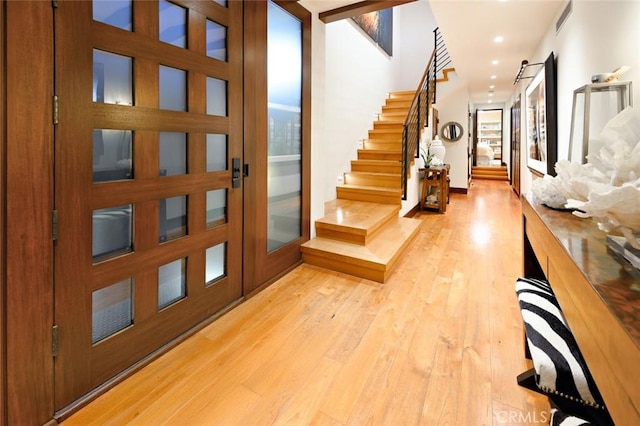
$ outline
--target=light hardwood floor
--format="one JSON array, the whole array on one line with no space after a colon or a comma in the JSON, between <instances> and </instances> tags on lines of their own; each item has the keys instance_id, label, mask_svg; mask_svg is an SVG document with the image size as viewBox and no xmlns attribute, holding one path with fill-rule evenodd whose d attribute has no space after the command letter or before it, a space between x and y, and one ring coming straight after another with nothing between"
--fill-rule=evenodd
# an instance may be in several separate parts
<instances>
[{"instance_id":1,"label":"light hardwood floor","mask_svg":"<svg viewBox=\"0 0 640 426\"><path fill-rule=\"evenodd\" d=\"M513 286L522 270L522 220L519 200L505 181L475 181L466 195L452 194L447 213L418 213L423 222L418 236L385 285L307 265L303 265L190 338L69 418L63 425L394 425L520 425L549 423L549 406L544 398L517 386L516 376L530 366L524 359L521 321Z\"/></svg>"}]
</instances>

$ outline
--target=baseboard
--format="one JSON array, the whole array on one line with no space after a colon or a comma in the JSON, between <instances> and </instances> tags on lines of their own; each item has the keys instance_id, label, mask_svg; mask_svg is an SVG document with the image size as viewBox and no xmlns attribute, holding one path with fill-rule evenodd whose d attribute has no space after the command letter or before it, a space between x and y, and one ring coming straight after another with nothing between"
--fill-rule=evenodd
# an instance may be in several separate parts
<instances>
[{"instance_id":1,"label":"baseboard","mask_svg":"<svg viewBox=\"0 0 640 426\"><path fill-rule=\"evenodd\" d=\"M468 193L468 189L466 188L457 188L451 187L449 190L450 193L466 194Z\"/></svg>"},{"instance_id":2,"label":"baseboard","mask_svg":"<svg viewBox=\"0 0 640 426\"><path fill-rule=\"evenodd\" d=\"M417 204L415 206L404 215L404 217L411 218L413 218L420 210L420 206L421 205Z\"/></svg>"}]
</instances>

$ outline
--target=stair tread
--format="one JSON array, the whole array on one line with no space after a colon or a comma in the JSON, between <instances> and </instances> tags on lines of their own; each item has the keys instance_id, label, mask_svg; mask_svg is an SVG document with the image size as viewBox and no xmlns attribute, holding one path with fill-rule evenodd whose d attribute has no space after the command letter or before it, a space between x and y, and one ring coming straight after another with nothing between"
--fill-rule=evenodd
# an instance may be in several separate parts
<instances>
[{"instance_id":1,"label":"stair tread","mask_svg":"<svg viewBox=\"0 0 640 426\"><path fill-rule=\"evenodd\" d=\"M357 262L365 263L380 269L386 269L389 264L395 257L400 255L402 250L407 244L408 240L412 240L421 223L420 219L398 217L388 222L371 241L365 245L361 245L324 238L315 238L306 242L302 246L303 253L313 251L324 257L347 258Z\"/></svg>"},{"instance_id":2,"label":"stair tread","mask_svg":"<svg viewBox=\"0 0 640 426\"><path fill-rule=\"evenodd\" d=\"M401 173L392 173L380 172L360 171L351 171L346 173L346 174L359 175L376 176L387 177L401 177Z\"/></svg>"},{"instance_id":3,"label":"stair tread","mask_svg":"<svg viewBox=\"0 0 640 426\"><path fill-rule=\"evenodd\" d=\"M325 216L316 221L316 227L320 226L329 229L348 228L351 232L361 234L366 234L370 231L376 229L380 223L389 220L389 216L397 216L400 209L397 205L373 203L358 201L338 199L333 200L325 203Z\"/></svg>"}]
</instances>

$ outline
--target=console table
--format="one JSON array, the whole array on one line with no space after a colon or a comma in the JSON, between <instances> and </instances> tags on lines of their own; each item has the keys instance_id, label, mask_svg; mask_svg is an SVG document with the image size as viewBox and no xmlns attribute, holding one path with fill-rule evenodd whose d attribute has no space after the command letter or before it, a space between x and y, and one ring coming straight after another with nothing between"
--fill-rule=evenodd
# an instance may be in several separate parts
<instances>
[{"instance_id":1,"label":"console table","mask_svg":"<svg viewBox=\"0 0 640 426\"><path fill-rule=\"evenodd\" d=\"M615 254L607 250L604 232L599 231L595 223L589 219L580 219L569 212L552 210L535 202L530 195L522 195L522 202L524 242L523 252L525 276L533 278L546 278L550 283L603 398L615 423L619 425L640 424L640 272Z\"/></svg>"},{"instance_id":2,"label":"console table","mask_svg":"<svg viewBox=\"0 0 640 426\"><path fill-rule=\"evenodd\" d=\"M449 200L449 183L448 172L450 168L450 165L446 164L441 166L431 166L427 168L421 168L418 170L424 174L422 182L422 186L420 200L420 207L422 211L428 208L438 209L440 213L446 212L446 206ZM433 190L436 196L434 201L426 199L431 193Z\"/></svg>"}]
</instances>

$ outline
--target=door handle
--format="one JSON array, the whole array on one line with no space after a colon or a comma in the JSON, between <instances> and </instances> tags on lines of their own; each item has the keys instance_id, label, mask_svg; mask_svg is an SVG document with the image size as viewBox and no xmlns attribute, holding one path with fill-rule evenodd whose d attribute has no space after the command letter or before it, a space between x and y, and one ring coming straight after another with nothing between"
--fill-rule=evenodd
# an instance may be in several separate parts
<instances>
[{"instance_id":1,"label":"door handle","mask_svg":"<svg viewBox=\"0 0 640 426\"><path fill-rule=\"evenodd\" d=\"M241 184L241 180L242 174L240 163L240 159L239 157L236 157L232 158L232 188L239 188Z\"/></svg>"}]
</instances>

